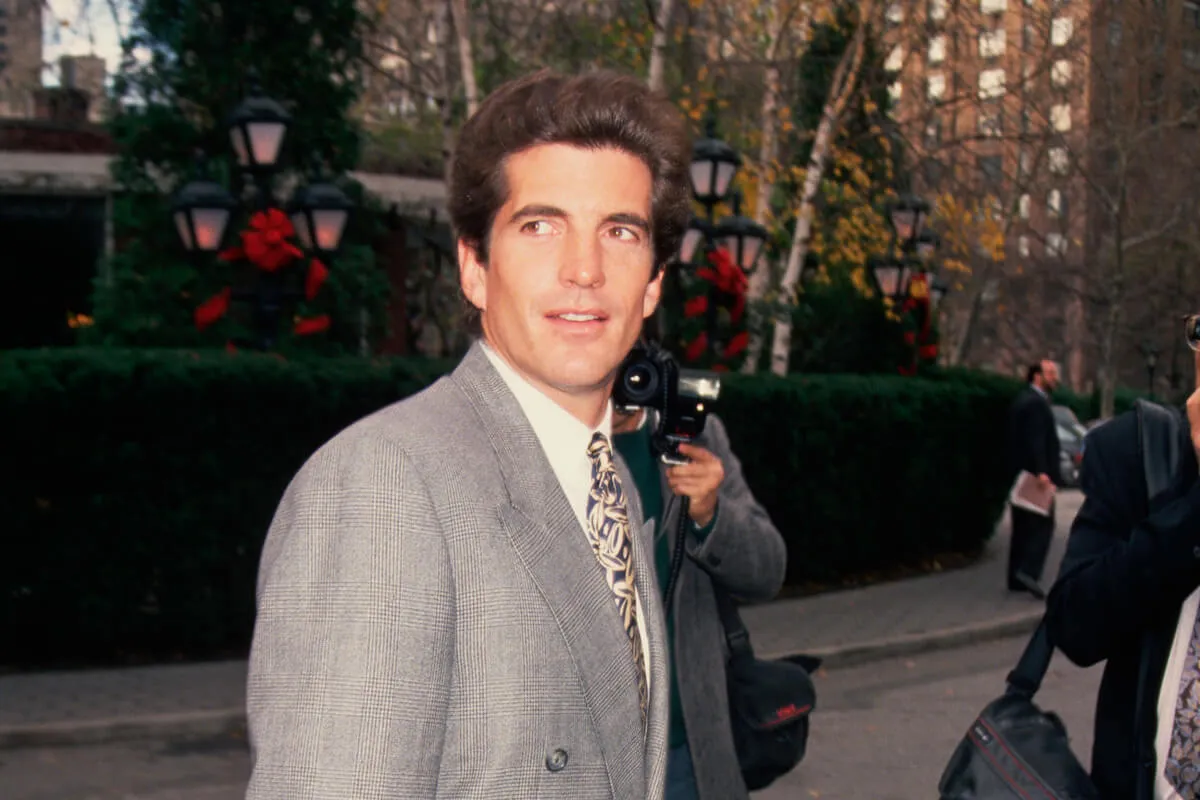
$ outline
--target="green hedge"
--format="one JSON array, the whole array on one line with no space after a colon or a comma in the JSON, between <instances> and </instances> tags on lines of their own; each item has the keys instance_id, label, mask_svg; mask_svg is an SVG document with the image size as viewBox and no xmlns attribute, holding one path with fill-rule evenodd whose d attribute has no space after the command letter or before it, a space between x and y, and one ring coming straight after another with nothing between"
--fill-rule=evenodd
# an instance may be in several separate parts
<instances>
[{"instance_id":1,"label":"green hedge","mask_svg":"<svg viewBox=\"0 0 1200 800\"><path fill-rule=\"evenodd\" d=\"M252 628L254 582L263 535L285 485L311 452L348 423L428 384L449 364L348 358L288 360L248 353L65 349L0 354L0 459L6 479L0 483L5 555L0 564L0 664L22 667L212 657L244 653ZM1012 388L986 380L919 380L894 377L816 376L784 379L729 377L719 405L751 484L789 541L788 582L829 581L944 553L979 549L1000 515L1007 485L1002 462L1004 423Z\"/></svg>"},{"instance_id":2,"label":"green hedge","mask_svg":"<svg viewBox=\"0 0 1200 800\"><path fill-rule=\"evenodd\" d=\"M1001 514L1011 479L1003 459L1006 413L1013 394L976 385L881 376L799 376L787 378L732 378L719 406L753 489L789 542L788 583L828 582L861 572L920 562L941 554L974 552L989 538Z\"/></svg>"}]
</instances>

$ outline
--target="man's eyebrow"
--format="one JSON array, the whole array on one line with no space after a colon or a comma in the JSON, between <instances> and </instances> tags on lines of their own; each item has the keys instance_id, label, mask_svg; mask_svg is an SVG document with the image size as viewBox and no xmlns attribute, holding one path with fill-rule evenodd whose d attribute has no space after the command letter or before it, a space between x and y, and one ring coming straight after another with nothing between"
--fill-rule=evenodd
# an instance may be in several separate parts
<instances>
[{"instance_id":1,"label":"man's eyebrow","mask_svg":"<svg viewBox=\"0 0 1200 800\"><path fill-rule=\"evenodd\" d=\"M533 217L567 218L568 214L564 210L556 207L547 205L531 204L523 207L514 212L510 218L510 222L514 222Z\"/></svg>"},{"instance_id":2,"label":"man's eyebrow","mask_svg":"<svg viewBox=\"0 0 1200 800\"><path fill-rule=\"evenodd\" d=\"M637 228L646 233L650 233L650 223L645 217L637 213L625 212L620 212L608 216L606 219L607 222L619 224Z\"/></svg>"}]
</instances>

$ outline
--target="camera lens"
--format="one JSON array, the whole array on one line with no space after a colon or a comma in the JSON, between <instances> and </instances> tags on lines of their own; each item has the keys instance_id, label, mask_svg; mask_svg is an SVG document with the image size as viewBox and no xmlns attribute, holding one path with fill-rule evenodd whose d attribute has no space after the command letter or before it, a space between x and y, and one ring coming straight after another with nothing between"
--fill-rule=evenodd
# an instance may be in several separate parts
<instances>
[{"instance_id":1,"label":"camera lens","mask_svg":"<svg viewBox=\"0 0 1200 800\"><path fill-rule=\"evenodd\" d=\"M1185 335L1188 346L1194 351L1200 351L1200 314L1187 316L1185 323Z\"/></svg>"},{"instance_id":2,"label":"camera lens","mask_svg":"<svg viewBox=\"0 0 1200 800\"><path fill-rule=\"evenodd\" d=\"M659 390L659 379L658 372L650 364L643 362L633 364L624 372L622 380L623 395L632 405L644 405L654 398Z\"/></svg>"}]
</instances>

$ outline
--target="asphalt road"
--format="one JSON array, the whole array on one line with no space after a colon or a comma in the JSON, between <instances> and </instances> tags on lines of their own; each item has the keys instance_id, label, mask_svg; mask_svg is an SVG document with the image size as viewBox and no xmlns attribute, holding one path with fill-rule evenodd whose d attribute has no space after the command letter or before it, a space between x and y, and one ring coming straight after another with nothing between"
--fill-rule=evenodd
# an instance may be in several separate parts
<instances>
[{"instance_id":1,"label":"asphalt road","mask_svg":"<svg viewBox=\"0 0 1200 800\"><path fill-rule=\"evenodd\" d=\"M832 800L935 800L938 779L946 760L978 710L1002 691L1005 677L1025 643L1021 640L1006 640L966 648L836 670L818 676L818 711L814 714L807 758L795 772L755 796L755 800L819 799ZM229 735L205 738L180 738L162 742L128 742L88 746L0 751L0 795L6 800L241 800L249 765L243 736ZM1087 763L1091 740L1091 715L1101 670L1080 670L1057 658L1039 696L1039 703L1060 713L1072 734L1074 746Z\"/></svg>"}]
</instances>

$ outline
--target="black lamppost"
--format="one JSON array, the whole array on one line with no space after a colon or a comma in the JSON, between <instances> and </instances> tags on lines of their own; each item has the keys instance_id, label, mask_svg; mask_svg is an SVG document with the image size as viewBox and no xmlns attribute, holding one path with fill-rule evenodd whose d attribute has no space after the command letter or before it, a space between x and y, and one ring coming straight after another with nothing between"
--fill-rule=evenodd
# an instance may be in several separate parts
<instances>
[{"instance_id":1,"label":"black lamppost","mask_svg":"<svg viewBox=\"0 0 1200 800\"><path fill-rule=\"evenodd\" d=\"M729 192L742 159L730 145L716 138L716 123L711 111L705 123L705 136L694 143L690 174L694 198L705 208L705 217L692 217L681 241L678 257L681 266L690 267L697 253L702 251L705 257L719 248L725 249L735 264L746 274L751 274L757 265L767 238L767 230L750 218L741 215L739 192ZM709 289L706 317L707 337L710 353L720 352L716 336L717 311L716 302L717 288L714 282ZM715 208L727 198L731 200L732 216L715 221Z\"/></svg>"},{"instance_id":2,"label":"black lamppost","mask_svg":"<svg viewBox=\"0 0 1200 800\"><path fill-rule=\"evenodd\" d=\"M253 203L245 210L222 185L204 175L202 156L197 177L178 191L171 210L183 248L198 258L222 251L235 210L261 211L278 206L272 191L272 178L279 172L281 156L291 117L278 102L259 93L256 80L251 81L251 94L231 113L227 125L236 163L255 188ZM327 261L337 252L354 205L337 186L314 175L313 181L296 189L285 211L302 248ZM251 301L257 337L249 346L266 350L274 346L282 312L304 294L303 289L288 285L287 271L280 269L257 269L254 290L231 292L232 299ZM287 236L278 230L263 232L273 245Z\"/></svg>"},{"instance_id":3,"label":"black lamppost","mask_svg":"<svg viewBox=\"0 0 1200 800\"><path fill-rule=\"evenodd\" d=\"M887 210L892 232L885 257L869 259L868 265L880 293L898 305L908 298L913 290L913 277L923 276L929 300L927 312L931 318L916 320L919 331L929 325L949 290L949 285L939 278L935 258L941 243L938 234L926 227L931 209L929 202L915 195L905 194L889 204ZM914 338L913 343L916 347L922 344Z\"/></svg>"},{"instance_id":4,"label":"black lamppost","mask_svg":"<svg viewBox=\"0 0 1200 800\"><path fill-rule=\"evenodd\" d=\"M1154 392L1154 378L1158 360L1161 350L1153 343L1147 340L1143 342L1140 348L1142 355L1144 356L1147 373L1148 387L1148 395L1153 398Z\"/></svg>"},{"instance_id":5,"label":"black lamppost","mask_svg":"<svg viewBox=\"0 0 1200 800\"><path fill-rule=\"evenodd\" d=\"M871 267L876 284L883 295L897 302L908 296L910 280L914 271L925 272L939 244L937 234L923 229L930 213L930 204L924 199L914 195L903 195L888 205L887 211L892 233L886 256L882 259L873 259ZM896 255L897 244L900 252Z\"/></svg>"}]
</instances>

